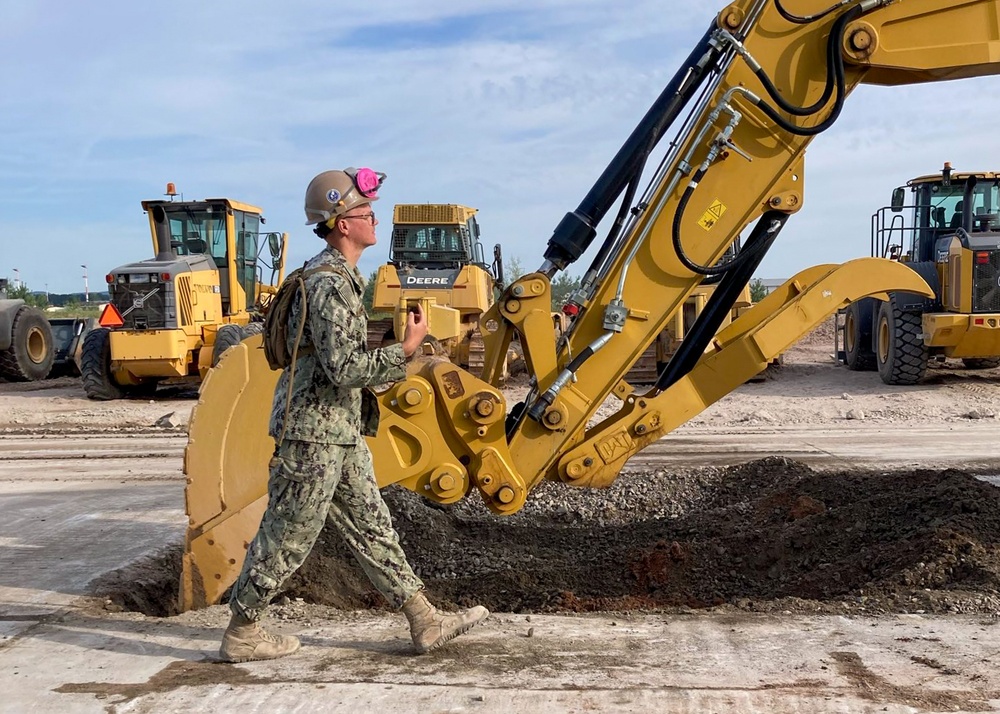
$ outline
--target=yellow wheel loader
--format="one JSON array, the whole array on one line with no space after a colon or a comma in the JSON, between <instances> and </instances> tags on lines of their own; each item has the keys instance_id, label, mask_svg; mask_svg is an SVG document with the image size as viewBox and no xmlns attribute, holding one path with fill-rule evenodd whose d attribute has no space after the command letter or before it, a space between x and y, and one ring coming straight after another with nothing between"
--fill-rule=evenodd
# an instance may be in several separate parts
<instances>
[{"instance_id":1,"label":"yellow wheel loader","mask_svg":"<svg viewBox=\"0 0 1000 714\"><path fill-rule=\"evenodd\" d=\"M836 345L837 355L851 370L878 370L882 381L891 385L913 385L923 378L931 360L961 359L969 370L1000 367L1000 172L954 172L947 162L940 173L915 178L893 191L890 206L881 208L872 215L871 255L900 261L925 280L935 293L930 298L903 292L891 292L887 303L867 298L853 303L842 311L843 323L834 334L843 336L843 349Z\"/></svg>"},{"instance_id":2,"label":"yellow wheel loader","mask_svg":"<svg viewBox=\"0 0 1000 714\"><path fill-rule=\"evenodd\" d=\"M82 346L81 373L84 390L90 399L108 400L153 392L161 381L199 381L217 361L223 351L259 330L263 309L283 277L288 234L260 232L264 219L260 208L225 198L196 201L153 200L141 202L147 213L155 257L115 268L106 275L110 300L99 319L100 327L87 333ZM173 198L177 193L169 183L167 195ZM270 273L268 283L262 278L265 267ZM261 257L266 246L270 261Z\"/></svg>"},{"instance_id":3,"label":"yellow wheel loader","mask_svg":"<svg viewBox=\"0 0 1000 714\"><path fill-rule=\"evenodd\" d=\"M394 207L389 262L379 267L374 288L373 309L377 312L392 312L394 319L375 321L369 324L369 348L394 342L405 328L406 310L409 304L421 302L428 317L429 336L441 352L453 362L478 375L483 367L483 343L478 331L479 319L494 302L496 292L503 284L502 250L496 244L492 264L486 264L475 208L451 204L399 204Z\"/></svg>"},{"instance_id":4,"label":"yellow wheel loader","mask_svg":"<svg viewBox=\"0 0 1000 714\"><path fill-rule=\"evenodd\" d=\"M850 92L863 82L892 85L1000 74L1000 0L866 0L828 3L817 0L796 0L792 9L774 0L735 0L719 14L577 208L565 215L550 238L539 269L512 282L480 321L485 344L484 370L479 376L446 361L411 361L407 377L378 395L382 417L378 434L369 440L379 485L398 484L442 504L473 496L496 515L515 514L544 479L577 488L611 485L631 456L696 415L767 366L769 361L842 307L869 295L885 300L892 291L934 297L924 278L905 264L877 257L806 268L720 330L747 283L789 218L803 207L806 149L811 139L833 126ZM188 526L180 592L183 610L216 602L237 576L266 504L267 464L274 447L265 434L276 374L269 369L254 336L243 342L207 377L192 416L186 456ZM720 277L700 316L651 387L638 392L622 378L708 277ZM551 319L550 280L584 255L597 237L597 227L618 202L618 211L581 281L583 296L568 330L556 338ZM499 388L502 361L515 334L519 337L532 385L522 402L510 405ZM617 412L594 418L611 394L625 395ZM741 250L729 261L723 255L746 228ZM651 179L644 189L639 185L649 164Z\"/></svg>"}]
</instances>

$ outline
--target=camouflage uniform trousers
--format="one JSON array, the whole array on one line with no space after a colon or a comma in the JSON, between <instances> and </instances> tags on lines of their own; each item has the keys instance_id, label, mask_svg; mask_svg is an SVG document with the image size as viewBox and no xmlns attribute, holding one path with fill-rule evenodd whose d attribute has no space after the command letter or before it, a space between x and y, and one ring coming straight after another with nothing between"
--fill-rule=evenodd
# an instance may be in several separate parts
<instances>
[{"instance_id":1,"label":"camouflage uniform trousers","mask_svg":"<svg viewBox=\"0 0 1000 714\"><path fill-rule=\"evenodd\" d=\"M285 440L271 460L267 507L256 535L248 550L241 573L232 591L230 605L233 612L256 622L287 579L302 565L326 522L340 534L373 584L396 610L424 586L408 564L375 479L371 454L362 437L356 445L337 445Z\"/></svg>"}]
</instances>

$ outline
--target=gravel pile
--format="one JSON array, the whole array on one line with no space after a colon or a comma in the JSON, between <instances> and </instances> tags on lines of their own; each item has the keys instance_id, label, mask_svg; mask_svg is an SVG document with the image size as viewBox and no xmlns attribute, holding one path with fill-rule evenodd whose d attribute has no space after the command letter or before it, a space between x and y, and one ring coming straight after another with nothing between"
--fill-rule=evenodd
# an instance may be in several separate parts
<instances>
[{"instance_id":1,"label":"gravel pile","mask_svg":"<svg viewBox=\"0 0 1000 714\"><path fill-rule=\"evenodd\" d=\"M788 459L770 458L731 468L702 469L678 473L661 471L625 474L607 490L579 490L557 484L542 483L521 512L503 519L490 513L474 497L449 507L433 506L403 488L384 492L408 556L435 599L446 604L465 605L477 602L499 611L617 610L722 607L761 611L856 612L1000 612L1000 490L963 472L942 472L821 474ZM340 605L370 606L380 602L335 537L325 535L303 569L290 584L289 596L330 604L323 593L337 591ZM349 595L342 585L360 588Z\"/></svg>"},{"instance_id":2,"label":"gravel pile","mask_svg":"<svg viewBox=\"0 0 1000 714\"><path fill-rule=\"evenodd\" d=\"M819 473L788 459L770 458L735 467L684 471L638 471L622 475L608 490L583 490L546 482L535 490L522 512L506 517L493 516L474 496L452 506L437 506L399 487L384 492L406 552L433 600L446 607L482 603L494 611L529 612L717 609L768 612L809 612L868 614L911 612L1000 614L1000 490L964 472L946 471ZM301 570L290 581L280 602L306 602L346 609L387 607L335 535L325 531ZM94 590L117 606L154 615L171 614L180 570L180 549L176 547L154 559L104 577Z\"/></svg>"}]
</instances>

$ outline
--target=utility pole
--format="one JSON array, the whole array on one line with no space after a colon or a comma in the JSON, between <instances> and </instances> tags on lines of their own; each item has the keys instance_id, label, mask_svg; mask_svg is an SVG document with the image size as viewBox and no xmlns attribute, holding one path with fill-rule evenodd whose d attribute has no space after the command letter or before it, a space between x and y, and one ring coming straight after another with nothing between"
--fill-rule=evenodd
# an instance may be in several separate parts
<instances>
[{"instance_id":1,"label":"utility pole","mask_svg":"<svg viewBox=\"0 0 1000 714\"><path fill-rule=\"evenodd\" d=\"M19 269L13 267L14 277L14 290L20 287Z\"/></svg>"},{"instance_id":2,"label":"utility pole","mask_svg":"<svg viewBox=\"0 0 1000 714\"><path fill-rule=\"evenodd\" d=\"M89 304L89 291L87 269L87 265L81 264L83 271L84 286L85 304Z\"/></svg>"}]
</instances>

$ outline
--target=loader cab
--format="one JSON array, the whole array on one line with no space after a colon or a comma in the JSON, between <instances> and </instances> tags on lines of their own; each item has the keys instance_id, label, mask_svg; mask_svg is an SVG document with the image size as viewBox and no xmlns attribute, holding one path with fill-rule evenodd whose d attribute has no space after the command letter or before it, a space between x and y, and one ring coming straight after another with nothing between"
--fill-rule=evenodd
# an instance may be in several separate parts
<instances>
[{"instance_id":1,"label":"loader cab","mask_svg":"<svg viewBox=\"0 0 1000 714\"><path fill-rule=\"evenodd\" d=\"M229 199L208 199L203 201L144 201L142 205L149 218L153 245L158 260L179 259L183 262L187 256L207 256L217 269L223 316L230 316L253 309L258 299L259 283L257 272L257 261L260 245L261 209Z\"/></svg>"},{"instance_id":2,"label":"loader cab","mask_svg":"<svg viewBox=\"0 0 1000 714\"><path fill-rule=\"evenodd\" d=\"M905 262L936 261L938 243L962 233L969 235L1000 230L1000 175L991 172L975 173L953 173L947 165L942 173L911 179L906 186L894 190L890 206L879 209L872 217L872 255L876 257L898 257Z\"/></svg>"}]
</instances>

